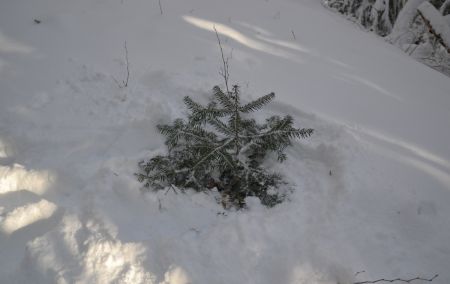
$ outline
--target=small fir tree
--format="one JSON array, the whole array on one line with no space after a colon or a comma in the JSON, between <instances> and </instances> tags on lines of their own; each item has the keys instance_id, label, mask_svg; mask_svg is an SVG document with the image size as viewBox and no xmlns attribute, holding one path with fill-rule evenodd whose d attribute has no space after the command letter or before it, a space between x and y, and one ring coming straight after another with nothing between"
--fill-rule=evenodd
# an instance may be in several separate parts
<instances>
[{"instance_id":1,"label":"small fir tree","mask_svg":"<svg viewBox=\"0 0 450 284\"><path fill-rule=\"evenodd\" d=\"M275 189L282 182L281 175L269 171L262 167L262 163L267 153L272 151L276 153L279 162L286 160L285 148L290 145L292 139L309 137L313 133L313 129L298 129L293 127L293 120L291 116L280 117L275 115L267 119L264 124L259 124L253 119L249 117L249 113L259 110L275 98L275 93L268 94L246 104L241 104L239 88L236 84L231 91L224 92L217 86L213 88L213 98L206 107L185 96L184 102L189 112L187 120L177 119L170 125L157 125L159 132L165 136L168 149L168 155L159 155L138 164L142 172L136 174L139 181L156 190L171 186L183 188L192 188L198 191L207 190L216 187L221 193L224 207L234 206L240 208L245 205L244 200L246 196L254 196L259 198L264 205L272 206L280 202L283 196L277 193Z\"/></svg>"}]
</instances>

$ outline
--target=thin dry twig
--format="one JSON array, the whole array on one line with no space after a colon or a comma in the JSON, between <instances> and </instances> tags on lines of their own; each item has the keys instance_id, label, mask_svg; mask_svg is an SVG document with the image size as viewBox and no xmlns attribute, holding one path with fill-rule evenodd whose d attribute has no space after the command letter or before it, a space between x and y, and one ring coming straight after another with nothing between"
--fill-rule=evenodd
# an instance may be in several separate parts
<instances>
[{"instance_id":1,"label":"thin dry twig","mask_svg":"<svg viewBox=\"0 0 450 284\"><path fill-rule=\"evenodd\" d=\"M118 86L119 88L123 88L128 86L130 76L130 72L128 54L127 43L125 40L124 45L125 55L126 73L126 79L121 82L123 83L121 83L113 76L111 76L114 81Z\"/></svg>"},{"instance_id":2,"label":"thin dry twig","mask_svg":"<svg viewBox=\"0 0 450 284\"><path fill-rule=\"evenodd\" d=\"M158 198L158 209L160 213L161 211L162 213L163 209L162 203L160 198Z\"/></svg>"},{"instance_id":3,"label":"thin dry twig","mask_svg":"<svg viewBox=\"0 0 450 284\"><path fill-rule=\"evenodd\" d=\"M414 281L420 281L431 282L440 275L437 274L432 277L432 278L426 279L428 278L423 278L419 277L408 279L403 279L399 278L393 279L381 279L370 281L366 281L352 283L355 284L371 284L383 282L387 282L391 283L396 282L410 283Z\"/></svg>"},{"instance_id":4,"label":"thin dry twig","mask_svg":"<svg viewBox=\"0 0 450 284\"><path fill-rule=\"evenodd\" d=\"M163 15L163 11L162 7L161 0L158 0L158 2L160 10L161 15Z\"/></svg>"},{"instance_id":5,"label":"thin dry twig","mask_svg":"<svg viewBox=\"0 0 450 284\"><path fill-rule=\"evenodd\" d=\"M127 87L128 85L130 74L129 66L128 53L127 44L126 40L124 44L125 54L126 64L127 76L125 81L124 82L124 86Z\"/></svg>"},{"instance_id":6,"label":"thin dry twig","mask_svg":"<svg viewBox=\"0 0 450 284\"><path fill-rule=\"evenodd\" d=\"M166 194L172 189L176 195L177 194L178 194L177 190L178 188L172 184L171 183L170 187L168 187L164 195L168 195Z\"/></svg>"},{"instance_id":7,"label":"thin dry twig","mask_svg":"<svg viewBox=\"0 0 450 284\"><path fill-rule=\"evenodd\" d=\"M223 66L221 69L219 73L224 79L227 92L228 93L230 93L228 85L229 73L229 71L228 58L225 58L221 42L219 35L215 26L213 26L218 42L221 54L221 55Z\"/></svg>"}]
</instances>

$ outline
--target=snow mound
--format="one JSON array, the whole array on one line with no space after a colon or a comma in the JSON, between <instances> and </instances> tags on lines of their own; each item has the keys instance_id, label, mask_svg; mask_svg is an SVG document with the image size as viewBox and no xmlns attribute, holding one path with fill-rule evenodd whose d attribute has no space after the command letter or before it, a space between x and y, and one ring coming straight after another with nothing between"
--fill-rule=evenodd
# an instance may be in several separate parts
<instances>
[{"instance_id":1,"label":"snow mound","mask_svg":"<svg viewBox=\"0 0 450 284\"><path fill-rule=\"evenodd\" d=\"M144 249L140 244L128 243L122 243L115 238L113 233L102 224L94 220L83 223L74 215L66 215L58 227L51 232L41 237L35 239L27 245L27 254L22 265L26 271L30 271L28 276L41 281L36 283L47 283L55 281L59 283L153 283L154 278L142 267Z\"/></svg>"},{"instance_id":2,"label":"snow mound","mask_svg":"<svg viewBox=\"0 0 450 284\"><path fill-rule=\"evenodd\" d=\"M27 170L24 166L17 164L12 165L14 166L0 166L0 195L8 192L12 192L25 189L38 195L42 195L48 188L54 178L49 171L45 171Z\"/></svg>"},{"instance_id":3,"label":"snow mound","mask_svg":"<svg viewBox=\"0 0 450 284\"><path fill-rule=\"evenodd\" d=\"M16 231L22 228L34 223L39 220L46 219L51 217L58 207L54 204L45 200L41 200L40 202L34 204L30 204L20 207L16 208L12 211L8 213L0 225L2 231L7 234L11 234Z\"/></svg>"}]
</instances>

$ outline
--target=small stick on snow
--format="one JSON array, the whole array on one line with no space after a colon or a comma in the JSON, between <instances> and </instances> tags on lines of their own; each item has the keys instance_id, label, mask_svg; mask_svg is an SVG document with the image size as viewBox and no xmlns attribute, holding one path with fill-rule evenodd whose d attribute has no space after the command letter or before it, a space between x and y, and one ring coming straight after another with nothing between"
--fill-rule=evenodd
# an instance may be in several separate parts
<instances>
[{"instance_id":1,"label":"small stick on snow","mask_svg":"<svg viewBox=\"0 0 450 284\"><path fill-rule=\"evenodd\" d=\"M128 51L127 47L127 43L125 40L124 46L125 52L126 66L127 74L126 81L124 81L124 86L127 87L128 85L130 73L129 68Z\"/></svg>"},{"instance_id":2,"label":"small stick on snow","mask_svg":"<svg viewBox=\"0 0 450 284\"><path fill-rule=\"evenodd\" d=\"M161 15L163 15L163 11L161 1L162 0L158 0L160 11Z\"/></svg>"},{"instance_id":3,"label":"small stick on snow","mask_svg":"<svg viewBox=\"0 0 450 284\"><path fill-rule=\"evenodd\" d=\"M158 208L159 212L162 212L163 209L161 200L162 199L158 198Z\"/></svg>"},{"instance_id":4,"label":"small stick on snow","mask_svg":"<svg viewBox=\"0 0 450 284\"><path fill-rule=\"evenodd\" d=\"M173 190L175 194L178 194L177 189L176 191L177 187L172 184L170 186L166 191L164 195L168 195L167 194L170 190L171 188Z\"/></svg>"},{"instance_id":5,"label":"small stick on snow","mask_svg":"<svg viewBox=\"0 0 450 284\"><path fill-rule=\"evenodd\" d=\"M420 281L431 282L440 275L437 274L433 276L433 277L428 279L419 277L408 279L403 279L399 278L393 279L381 279L370 281L365 281L352 283L355 284L371 284L383 282L387 282L391 283L396 282L410 283L414 281Z\"/></svg>"},{"instance_id":6,"label":"small stick on snow","mask_svg":"<svg viewBox=\"0 0 450 284\"><path fill-rule=\"evenodd\" d=\"M293 34L293 39L296 40L296 38L295 34L293 30L291 30L292 36Z\"/></svg>"},{"instance_id":7,"label":"small stick on snow","mask_svg":"<svg viewBox=\"0 0 450 284\"><path fill-rule=\"evenodd\" d=\"M130 74L128 54L127 43L125 40L124 45L125 55L126 73L126 79L121 82L123 83L121 83L113 76L111 76L114 81L115 81L119 88L123 88L128 86Z\"/></svg>"}]
</instances>

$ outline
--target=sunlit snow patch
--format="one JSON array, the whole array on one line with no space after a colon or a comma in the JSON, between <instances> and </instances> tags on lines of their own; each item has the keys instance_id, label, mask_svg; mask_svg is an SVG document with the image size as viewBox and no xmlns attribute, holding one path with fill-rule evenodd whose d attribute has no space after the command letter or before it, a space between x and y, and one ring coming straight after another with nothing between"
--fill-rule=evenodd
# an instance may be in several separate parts
<instances>
[{"instance_id":1,"label":"sunlit snow patch","mask_svg":"<svg viewBox=\"0 0 450 284\"><path fill-rule=\"evenodd\" d=\"M45 200L41 200L40 202L26 205L18 208L7 214L4 220L0 225L1 230L7 234L11 234L18 230L36 222L42 220L50 218L54 213L57 209L57 206L54 204Z\"/></svg>"},{"instance_id":2,"label":"sunlit snow patch","mask_svg":"<svg viewBox=\"0 0 450 284\"><path fill-rule=\"evenodd\" d=\"M27 190L36 194L41 195L47 190L53 179L53 176L47 171L42 171L28 170L23 166L15 163L12 167L0 166L0 194L3 194L9 192L21 190Z\"/></svg>"},{"instance_id":3,"label":"sunlit snow patch","mask_svg":"<svg viewBox=\"0 0 450 284\"><path fill-rule=\"evenodd\" d=\"M27 54L32 52L33 48L26 45L6 36L0 30L0 52L11 53L18 53Z\"/></svg>"},{"instance_id":4,"label":"sunlit snow patch","mask_svg":"<svg viewBox=\"0 0 450 284\"><path fill-rule=\"evenodd\" d=\"M431 176L441 183L441 184L450 189L450 162L443 158L419 146L387 135L373 130L365 129L358 129L362 133L385 143L388 145L396 147L398 149L392 149L389 147L384 147L377 143L374 143L368 140L365 142L373 146L376 151L387 156L395 159L402 163L413 167ZM406 153L401 153L399 149L404 151Z\"/></svg>"},{"instance_id":5,"label":"sunlit snow patch","mask_svg":"<svg viewBox=\"0 0 450 284\"><path fill-rule=\"evenodd\" d=\"M143 267L145 256L145 247L138 243L125 243L117 238L114 226L104 224L102 220L94 218L84 221L80 220L77 215L65 215L58 227L44 235L35 239L27 244L26 255L24 259L24 269L37 273L36 277L44 277L44 283L52 283L55 278L58 283L96 283L100 284L115 283L131 284L138 283L144 283L155 284L155 277Z\"/></svg>"},{"instance_id":6,"label":"sunlit snow patch","mask_svg":"<svg viewBox=\"0 0 450 284\"><path fill-rule=\"evenodd\" d=\"M226 25L190 16L183 16L183 19L187 22L199 28L210 31L214 31L215 28L219 34L226 36L247 47L252 49L270 54L276 56L300 62L301 60L296 57L292 54L281 49L257 40L253 39L230 27Z\"/></svg>"},{"instance_id":7,"label":"sunlit snow patch","mask_svg":"<svg viewBox=\"0 0 450 284\"><path fill-rule=\"evenodd\" d=\"M6 146L2 140L0 140L0 158L7 158L8 156L6 150ZM2 67L2 65L3 64L0 58L0 71Z\"/></svg>"},{"instance_id":8,"label":"sunlit snow patch","mask_svg":"<svg viewBox=\"0 0 450 284\"><path fill-rule=\"evenodd\" d=\"M289 283L296 284L308 284L312 283L319 284L332 284L336 283L336 279L332 278L343 278L336 275L332 276L328 273L324 273L314 268L309 265L302 265L295 268L292 272ZM349 283L345 280L349 279L341 279L345 281L345 282L338 281L338 283Z\"/></svg>"},{"instance_id":9,"label":"sunlit snow patch","mask_svg":"<svg viewBox=\"0 0 450 284\"><path fill-rule=\"evenodd\" d=\"M192 283L187 274L185 270L180 267L172 267L165 273L164 277L164 281L159 283L162 284L188 284Z\"/></svg>"}]
</instances>

